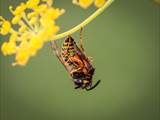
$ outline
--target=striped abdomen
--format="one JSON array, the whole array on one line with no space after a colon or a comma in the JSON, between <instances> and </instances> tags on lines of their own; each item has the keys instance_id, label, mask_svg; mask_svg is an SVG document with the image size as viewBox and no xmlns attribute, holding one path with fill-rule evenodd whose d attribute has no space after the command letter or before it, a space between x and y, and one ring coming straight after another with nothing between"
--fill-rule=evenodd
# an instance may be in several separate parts
<instances>
[{"instance_id":1,"label":"striped abdomen","mask_svg":"<svg viewBox=\"0 0 160 120\"><path fill-rule=\"evenodd\" d=\"M74 47L76 43L74 41L72 37L71 39L70 35L64 42L62 48L61 54L65 62L69 64L69 65L72 64L69 60L69 57L74 56L76 53L76 51Z\"/></svg>"}]
</instances>

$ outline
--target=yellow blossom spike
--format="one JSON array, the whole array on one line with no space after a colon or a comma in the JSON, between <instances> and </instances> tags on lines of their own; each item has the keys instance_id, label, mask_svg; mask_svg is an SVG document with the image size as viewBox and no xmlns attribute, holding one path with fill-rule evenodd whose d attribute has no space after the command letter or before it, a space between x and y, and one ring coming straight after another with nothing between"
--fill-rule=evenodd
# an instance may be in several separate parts
<instances>
[{"instance_id":1,"label":"yellow blossom spike","mask_svg":"<svg viewBox=\"0 0 160 120\"><path fill-rule=\"evenodd\" d=\"M95 0L94 5L95 3L95 6L99 8L99 7L103 6L106 1L107 0Z\"/></svg>"},{"instance_id":2,"label":"yellow blossom spike","mask_svg":"<svg viewBox=\"0 0 160 120\"><path fill-rule=\"evenodd\" d=\"M78 5L83 8L85 9L89 7L93 2L93 0L73 0L72 2L73 4Z\"/></svg>"}]
</instances>

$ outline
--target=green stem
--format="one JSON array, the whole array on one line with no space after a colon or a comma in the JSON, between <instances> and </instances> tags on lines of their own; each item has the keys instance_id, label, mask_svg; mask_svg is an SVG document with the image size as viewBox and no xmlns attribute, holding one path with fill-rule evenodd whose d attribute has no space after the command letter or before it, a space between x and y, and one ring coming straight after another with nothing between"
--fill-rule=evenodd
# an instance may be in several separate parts
<instances>
[{"instance_id":1,"label":"green stem","mask_svg":"<svg viewBox=\"0 0 160 120\"><path fill-rule=\"evenodd\" d=\"M72 34L85 26L93 20L99 15L108 7L109 7L114 0L107 0L107 2L101 7L90 16L85 20L81 23L73 28L67 31L60 34L58 34L54 37L53 41L54 40L60 39Z\"/></svg>"}]
</instances>

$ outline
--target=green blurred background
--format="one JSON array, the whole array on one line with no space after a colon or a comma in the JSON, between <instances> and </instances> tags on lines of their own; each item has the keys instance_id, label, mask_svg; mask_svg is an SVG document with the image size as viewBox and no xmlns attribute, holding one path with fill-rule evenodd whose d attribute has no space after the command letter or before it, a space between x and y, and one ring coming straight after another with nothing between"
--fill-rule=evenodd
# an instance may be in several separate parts
<instances>
[{"instance_id":1,"label":"green blurred background","mask_svg":"<svg viewBox=\"0 0 160 120\"><path fill-rule=\"evenodd\" d=\"M26 67L12 67L11 64L13 57L5 57L0 54L0 116L1 120L158 120L159 118L159 49L160 45L159 38L160 9L158 5L151 0L115 0L115 2L101 15L97 17L94 21L84 28L83 34L84 38L84 43L87 55L93 57L93 63L96 69L94 77L94 82L98 79L102 80L98 87L93 90L88 92L83 90L74 90L74 87L67 73L55 56L53 56L49 44L46 44L44 48L39 52L37 56L31 59ZM71 0L55 0L55 6L61 8L65 8L66 12L57 22L61 27L61 33L71 28L81 22L96 10L94 7L84 10L76 6L72 5ZM11 14L8 9L9 5L17 6L21 0L0 0L0 14L6 18L11 19ZM79 34L78 32L73 35L78 43L79 38ZM0 44L7 38L5 37L1 37ZM62 40L58 41L61 45Z\"/></svg>"}]
</instances>

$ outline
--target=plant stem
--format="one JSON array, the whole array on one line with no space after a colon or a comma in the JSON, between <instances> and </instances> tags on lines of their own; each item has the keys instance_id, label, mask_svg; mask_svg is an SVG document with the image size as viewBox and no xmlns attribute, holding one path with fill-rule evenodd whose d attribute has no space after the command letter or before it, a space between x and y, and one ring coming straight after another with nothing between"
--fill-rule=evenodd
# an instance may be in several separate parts
<instances>
[{"instance_id":1,"label":"plant stem","mask_svg":"<svg viewBox=\"0 0 160 120\"><path fill-rule=\"evenodd\" d=\"M72 34L85 26L93 20L99 15L108 7L111 5L114 0L107 0L107 2L101 7L90 16L88 18L78 25L67 31L60 34L58 34L55 36L53 40L55 40L60 39Z\"/></svg>"}]
</instances>

